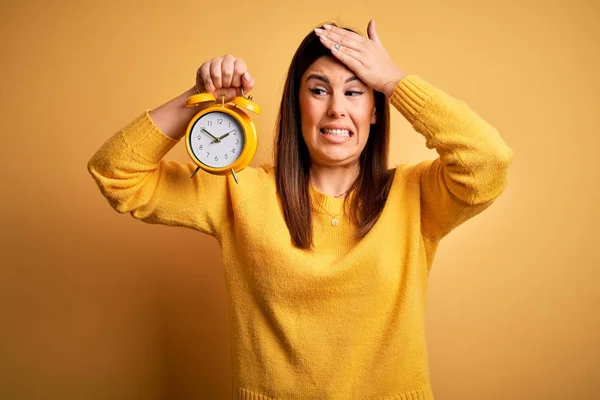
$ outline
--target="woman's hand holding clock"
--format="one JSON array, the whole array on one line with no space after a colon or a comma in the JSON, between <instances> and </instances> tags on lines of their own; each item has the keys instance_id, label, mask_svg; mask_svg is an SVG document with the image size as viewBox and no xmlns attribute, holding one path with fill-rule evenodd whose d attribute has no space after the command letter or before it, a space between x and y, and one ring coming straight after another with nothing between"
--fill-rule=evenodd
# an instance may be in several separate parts
<instances>
[{"instance_id":1,"label":"woman's hand holding clock","mask_svg":"<svg viewBox=\"0 0 600 400\"><path fill-rule=\"evenodd\" d=\"M185 134L190 119L199 111L195 108L183 107L187 99L198 91L211 93L220 104L222 94L225 95L225 103L241 95L242 88L245 94L251 91L254 86L254 81L248 72L246 64L241 58L237 58L231 55L220 57L214 58L203 63L197 70L194 86L166 103L150 111L150 116L162 133L176 140L181 139ZM220 139L215 142L220 143Z\"/></svg>"},{"instance_id":2,"label":"woman's hand holding clock","mask_svg":"<svg viewBox=\"0 0 600 400\"><path fill-rule=\"evenodd\" d=\"M246 95L254 86L254 80L248 72L246 64L243 59L228 54L222 57L217 57L203 63L197 71L195 88L200 92L212 93L217 100L221 100L223 94L224 95L226 104L234 98L242 95L241 88Z\"/></svg>"}]
</instances>

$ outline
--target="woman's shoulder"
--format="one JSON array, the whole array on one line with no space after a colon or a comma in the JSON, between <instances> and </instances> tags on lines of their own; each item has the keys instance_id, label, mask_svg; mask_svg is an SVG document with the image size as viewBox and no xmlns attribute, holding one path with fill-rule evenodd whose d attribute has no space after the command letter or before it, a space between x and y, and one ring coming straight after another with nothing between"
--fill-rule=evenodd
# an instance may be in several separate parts
<instances>
[{"instance_id":1,"label":"woman's shoulder","mask_svg":"<svg viewBox=\"0 0 600 400\"><path fill-rule=\"evenodd\" d=\"M275 168L272 164L268 163L263 163L257 168L261 170L261 173L263 173L266 175L270 176L274 176L275 174Z\"/></svg>"},{"instance_id":2,"label":"woman's shoulder","mask_svg":"<svg viewBox=\"0 0 600 400\"><path fill-rule=\"evenodd\" d=\"M238 173L238 176L242 177L243 176L247 176L252 179L256 179L260 180L273 178L275 174L275 170L273 165L269 163L263 163L256 166L248 166Z\"/></svg>"},{"instance_id":3,"label":"woman's shoulder","mask_svg":"<svg viewBox=\"0 0 600 400\"><path fill-rule=\"evenodd\" d=\"M415 184L419 184L422 172L426 168L434 161L432 160L424 160L424 161L405 163L399 164L394 168L395 172L395 180L402 180L411 183Z\"/></svg>"},{"instance_id":4,"label":"woman's shoulder","mask_svg":"<svg viewBox=\"0 0 600 400\"><path fill-rule=\"evenodd\" d=\"M264 163L254 166L247 166L241 171L237 172L238 181L239 185L235 184L234 179L231 175L230 177L231 183L235 188L242 186L247 187L250 191L255 193L256 191L261 190L274 184L275 178L274 167L268 163Z\"/></svg>"}]
</instances>

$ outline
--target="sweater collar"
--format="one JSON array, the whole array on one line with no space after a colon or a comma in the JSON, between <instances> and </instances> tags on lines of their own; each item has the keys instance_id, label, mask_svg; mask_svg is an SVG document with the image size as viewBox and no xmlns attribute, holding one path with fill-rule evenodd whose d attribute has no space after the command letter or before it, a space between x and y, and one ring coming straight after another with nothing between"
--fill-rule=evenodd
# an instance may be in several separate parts
<instances>
[{"instance_id":1,"label":"sweater collar","mask_svg":"<svg viewBox=\"0 0 600 400\"><path fill-rule=\"evenodd\" d=\"M310 182L309 185L309 193L311 200L312 210L325 214L328 214L333 216L341 214L342 208L344 207L344 203L345 197L349 196L350 194L339 198L319 192Z\"/></svg>"}]
</instances>

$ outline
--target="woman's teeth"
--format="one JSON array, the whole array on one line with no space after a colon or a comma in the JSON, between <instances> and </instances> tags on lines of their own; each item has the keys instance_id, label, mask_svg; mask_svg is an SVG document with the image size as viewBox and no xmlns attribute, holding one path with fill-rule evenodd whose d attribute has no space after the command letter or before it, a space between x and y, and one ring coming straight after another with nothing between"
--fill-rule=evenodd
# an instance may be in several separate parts
<instances>
[{"instance_id":1,"label":"woman's teeth","mask_svg":"<svg viewBox=\"0 0 600 400\"><path fill-rule=\"evenodd\" d=\"M350 136L350 131L342 129L324 129L321 131L325 134L331 135L334 136Z\"/></svg>"}]
</instances>

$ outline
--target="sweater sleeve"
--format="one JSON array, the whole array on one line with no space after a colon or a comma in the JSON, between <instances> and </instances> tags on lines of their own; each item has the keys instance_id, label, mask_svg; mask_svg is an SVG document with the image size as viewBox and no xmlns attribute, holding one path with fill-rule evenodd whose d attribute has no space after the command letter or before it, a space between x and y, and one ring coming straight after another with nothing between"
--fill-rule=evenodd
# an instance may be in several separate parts
<instances>
[{"instance_id":1,"label":"sweater sleeve","mask_svg":"<svg viewBox=\"0 0 600 400\"><path fill-rule=\"evenodd\" d=\"M191 179L192 174L197 166L193 163L182 164L174 161L166 161L162 158L179 142L161 133L147 111L134 120L107 140L88 162L88 170L112 207L120 213L128 212L135 218L148 223L188 227L214 236L218 235L218 230L228 213L228 198L227 179L223 176L212 175L201 170Z\"/></svg>"},{"instance_id":2,"label":"sweater sleeve","mask_svg":"<svg viewBox=\"0 0 600 400\"><path fill-rule=\"evenodd\" d=\"M389 100L412 125L414 129L425 137L427 147L436 150L439 156L436 160L421 162L408 173L408 179L420 183L421 203L421 220L423 233L434 241L438 241L460 224L484 210L502 193L507 184L507 171L513 156L512 151L498 134L497 130L486 122L463 102L453 98L415 75L410 75L399 82Z\"/></svg>"}]
</instances>

